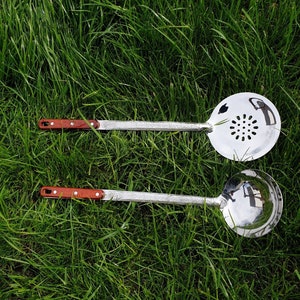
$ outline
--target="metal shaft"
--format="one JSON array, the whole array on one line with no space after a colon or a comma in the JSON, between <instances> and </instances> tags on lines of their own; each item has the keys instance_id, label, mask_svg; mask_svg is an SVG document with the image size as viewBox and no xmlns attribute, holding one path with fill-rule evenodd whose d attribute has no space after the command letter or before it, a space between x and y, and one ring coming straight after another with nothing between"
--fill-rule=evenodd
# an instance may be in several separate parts
<instances>
[{"instance_id":1,"label":"metal shaft","mask_svg":"<svg viewBox=\"0 0 300 300\"><path fill-rule=\"evenodd\" d=\"M100 124L98 130L122 130L145 131L200 131L206 129L212 129L211 125L207 123L194 123L176 122L160 121L156 122L144 121L128 121L106 120L97 120Z\"/></svg>"},{"instance_id":2,"label":"metal shaft","mask_svg":"<svg viewBox=\"0 0 300 300\"><path fill-rule=\"evenodd\" d=\"M220 206L224 200L222 196L214 198L195 196L190 196L169 194L159 193L141 192L127 191L107 190L103 190L105 196L100 200L113 201L124 201L133 202L154 203L184 205L188 204L195 205L201 205L205 204L211 206Z\"/></svg>"}]
</instances>

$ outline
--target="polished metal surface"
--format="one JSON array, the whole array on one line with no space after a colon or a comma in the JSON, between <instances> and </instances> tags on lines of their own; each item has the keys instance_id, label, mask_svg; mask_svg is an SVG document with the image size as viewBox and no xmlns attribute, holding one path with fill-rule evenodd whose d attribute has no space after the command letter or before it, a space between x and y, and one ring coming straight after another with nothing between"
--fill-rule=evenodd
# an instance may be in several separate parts
<instances>
[{"instance_id":1,"label":"polished metal surface","mask_svg":"<svg viewBox=\"0 0 300 300\"><path fill-rule=\"evenodd\" d=\"M280 116L276 108L272 102L263 96L258 94L245 92L232 95L220 102L214 110L208 122L212 126L212 130L208 132L208 136L213 146L218 153L229 159L239 161L247 161L257 159L261 157L271 150L279 138L281 127L281 123Z\"/></svg>"},{"instance_id":2,"label":"polished metal surface","mask_svg":"<svg viewBox=\"0 0 300 300\"><path fill-rule=\"evenodd\" d=\"M221 204L221 210L228 226L240 235L247 237L260 237L270 232L276 225L278 223L282 213L283 207L283 198L279 187L273 178L266 173L256 170L244 170L231 178L225 185L222 196L227 200Z\"/></svg>"}]
</instances>

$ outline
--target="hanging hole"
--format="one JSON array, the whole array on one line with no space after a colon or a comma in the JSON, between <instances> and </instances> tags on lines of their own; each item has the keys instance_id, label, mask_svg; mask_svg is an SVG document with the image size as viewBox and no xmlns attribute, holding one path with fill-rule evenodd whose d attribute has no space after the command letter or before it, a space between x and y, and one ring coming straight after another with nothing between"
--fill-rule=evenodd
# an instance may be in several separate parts
<instances>
[{"instance_id":1,"label":"hanging hole","mask_svg":"<svg viewBox=\"0 0 300 300\"><path fill-rule=\"evenodd\" d=\"M234 124L238 123L234 120L232 120L232 123Z\"/></svg>"},{"instance_id":2,"label":"hanging hole","mask_svg":"<svg viewBox=\"0 0 300 300\"><path fill-rule=\"evenodd\" d=\"M248 118L248 120L251 120L253 117L251 114Z\"/></svg>"},{"instance_id":3,"label":"hanging hole","mask_svg":"<svg viewBox=\"0 0 300 300\"><path fill-rule=\"evenodd\" d=\"M235 127L234 126L230 126L230 129L235 129Z\"/></svg>"},{"instance_id":4,"label":"hanging hole","mask_svg":"<svg viewBox=\"0 0 300 300\"><path fill-rule=\"evenodd\" d=\"M236 120L240 120L241 119L240 116L235 117L238 119Z\"/></svg>"},{"instance_id":5,"label":"hanging hole","mask_svg":"<svg viewBox=\"0 0 300 300\"><path fill-rule=\"evenodd\" d=\"M254 131L252 131L252 134L254 135L258 134Z\"/></svg>"},{"instance_id":6,"label":"hanging hole","mask_svg":"<svg viewBox=\"0 0 300 300\"><path fill-rule=\"evenodd\" d=\"M257 126L252 127L255 129L256 129L260 128Z\"/></svg>"},{"instance_id":7,"label":"hanging hole","mask_svg":"<svg viewBox=\"0 0 300 300\"><path fill-rule=\"evenodd\" d=\"M250 139L251 141L251 136L250 135L247 136L249 141Z\"/></svg>"},{"instance_id":8,"label":"hanging hole","mask_svg":"<svg viewBox=\"0 0 300 300\"><path fill-rule=\"evenodd\" d=\"M236 138L237 141L239 139L239 135L237 135Z\"/></svg>"},{"instance_id":9,"label":"hanging hole","mask_svg":"<svg viewBox=\"0 0 300 300\"><path fill-rule=\"evenodd\" d=\"M48 195L52 194L52 190L50 189L44 189L44 193Z\"/></svg>"},{"instance_id":10,"label":"hanging hole","mask_svg":"<svg viewBox=\"0 0 300 300\"><path fill-rule=\"evenodd\" d=\"M243 118L246 119L246 114L243 114Z\"/></svg>"},{"instance_id":11,"label":"hanging hole","mask_svg":"<svg viewBox=\"0 0 300 300\"><path fill-rule=\"evenodd\" d=\"M243 141L245 141L245 137L244 136L240 139Z\"/></svg>"},{"instance_id":12,"label":"hanging hole","mask_svg":"<svg viewBox=\"0 0 300 300\"><path fill-rule=\"evenodd\" d=\"M256 124L257 122L257 120L253 120L252 123L252 124Z\"/></svg>"},{"instance_id":13,"label":"hanging hole","mask_svg":"<svg viewBox=\"0 0 300 300\"><path fill-rule=\"evenodd\" d=\"M230 133L232 134L230 135L235 135L237 133L234 131Z\"/></svg>"}]
</instances>

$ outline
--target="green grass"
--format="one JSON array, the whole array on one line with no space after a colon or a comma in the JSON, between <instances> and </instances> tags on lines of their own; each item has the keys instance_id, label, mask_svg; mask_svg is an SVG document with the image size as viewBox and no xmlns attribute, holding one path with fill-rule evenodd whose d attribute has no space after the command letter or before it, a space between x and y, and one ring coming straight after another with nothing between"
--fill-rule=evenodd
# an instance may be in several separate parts
<instances>
[{"instance_id":1,"label":"green grass","mask_svg":"<svg viewBox=\"0 0 300 300\"><path fill-rule=\"evenodd\" d=\"M1 120L0 143L0 299L296 299L300 297L300 201L299 192L300 82L299 5L298 1L221 1L147 1L109 1L91 0L23 1L11 0L0 3L0 112ZM226 96L242 91L259 92L272 100L280 112L282 120L282 133L278 142L271 152L259 160L246 163L236 163L223 158L214 151L206 135L197 133L121 132L41 132L36 125L40 118L84 118L134 120L162 120L202 122L207 120L215 105ZM90 201L41 200L38 193L41 185L55 185L218 196L228 176L246 168L257 168L267 172L275 178L284 194L284 211L280 224L269 234L256 240L239 237L226 227L218 208L124 203L98 203Z\"/></svg>"}]
</instances>

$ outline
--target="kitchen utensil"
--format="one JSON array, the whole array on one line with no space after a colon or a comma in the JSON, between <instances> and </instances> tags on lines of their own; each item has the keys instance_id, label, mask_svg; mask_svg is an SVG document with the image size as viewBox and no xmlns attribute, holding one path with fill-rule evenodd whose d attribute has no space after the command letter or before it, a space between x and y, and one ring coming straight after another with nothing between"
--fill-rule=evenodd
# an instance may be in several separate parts
<instances>
[{"instance_id":1,"label":"kitchen utensil","mask_svg":"<svg viewBox=\"0 0 300 300\"><path fill-rule=\"evenodd\" d=\"M250 237L259 237L264 235L271 231L279 221L282 213L283 205L283 199L281 191L275 180L268 174L258 170L245 170L230 178L225 185L221 194L214 198L205 197L144 192L124 191L100 189L88 189L45 186L41 188L40 193L42 197L58 199L60 198L67 199L77 198L78 199L88 199L104 201L123 201L153 203L166 204L184 205L188 204L193 205L201 205L205 204L219 207L228 226L241 236Z\"/></svg>"}]
</instances>

